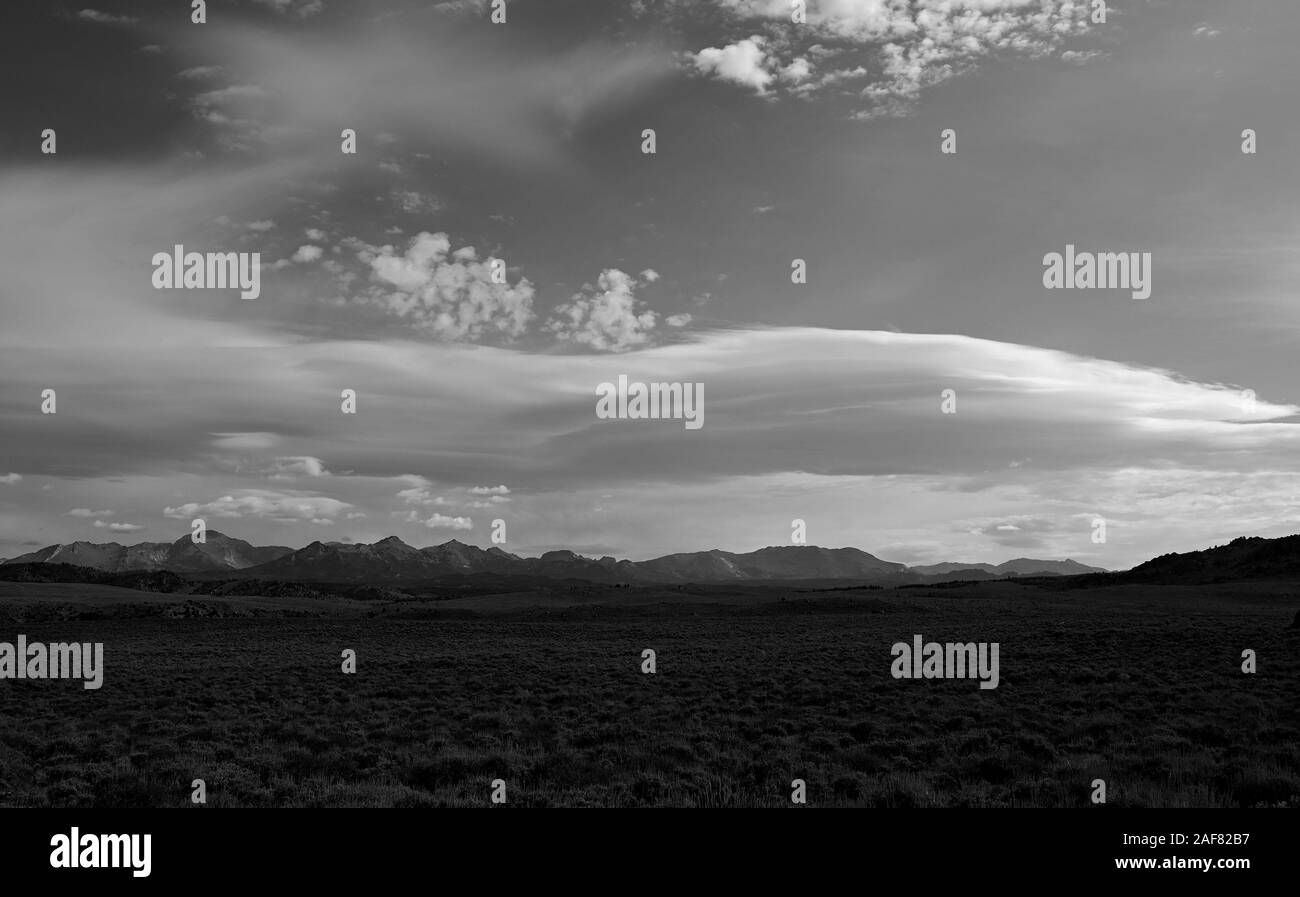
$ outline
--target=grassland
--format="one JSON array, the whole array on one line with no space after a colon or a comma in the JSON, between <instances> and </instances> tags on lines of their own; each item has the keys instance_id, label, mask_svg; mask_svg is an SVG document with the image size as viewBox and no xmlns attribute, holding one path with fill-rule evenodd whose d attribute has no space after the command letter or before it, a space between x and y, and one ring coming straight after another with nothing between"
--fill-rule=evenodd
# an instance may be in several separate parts
<instances>
[{"instance_id":1,"label":"grassland","mask_svg":"<svg viewBox=\"0 0 1300 897\"><path fill-rule=\"evenodd\" d=\"M1109 806L1300 806L1300 630L1285 629L1300 604L1285 586L1108 589L1061 593L999 583L940 590L664 594L622 590L566 600L558 591L360 608L355 602L332 605L245 599L205 604L217 616L159 615L169 596L9 585L0 597L0 640L103 641L106 681L97 692L70 681L0 681L0 806L189 806L193 778L206 781L208 806L486 806L493 778L506 780L508 804L518 806L790 806L790 780L805 779L812 806L1088 806L1092 779L1107 781ZM998 641L1001 687L981 692L974 680L916 681L890 678L890 646L917 633L938 641ZM1258 674L1239 671L1244 648L1258 652ZM340 652L357 651L357 674L342 674ZM640 672L644 648L657 651L657 673Z\"/></svg>"}]
</instances>

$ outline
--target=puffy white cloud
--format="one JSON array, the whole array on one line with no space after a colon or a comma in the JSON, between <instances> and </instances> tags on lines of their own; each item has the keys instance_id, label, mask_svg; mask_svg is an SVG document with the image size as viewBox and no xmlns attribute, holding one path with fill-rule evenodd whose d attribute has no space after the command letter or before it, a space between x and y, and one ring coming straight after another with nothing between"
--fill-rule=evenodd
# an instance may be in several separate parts
<instances>
[{"instance_id":1,"label":"puffy white cloud","mask_svg":"<svg viewBox=\"0 0 1300 897\"><path fill-rule=\"evenodd\" d=\"M812 65L806 57L799 57L794 59L780 70L780 76L782 80L797 83L804 81L810 77L812 72Z\"/></svg>"},{"instance_id":2,"label":"puffy white cloud","mask_svg":"<svg viewBox=\"0 0 1300 897\"><path fill-rule=\"evenodd\" d=\"M471 530L473 526L472 519L468 517L451 517L436 513L421 522L423 526L432 529Z\"/></svg>"},{"instance_id":3,"label":"puffy white cloud","mask_svg":"<svg viewBox=\"0 0 1300 897\"><path fill-rule=\"evenodd\" d=\"M765 40L757 34L720 48L710 47L702 49L692 57L696 69L702 73L715 75L721 79L752 88L761 94L766 93L768 85L775 77L768 69L768 59L764 48Z\"/></svg>"},{"instance_id":4,"label":"puffy white cloud","mask_svg":"<svg viewBox=\"0 0 1300 897\"><path fill-rule=\"evenodd\" d=\"M460 504L473 509L489 509L512 501L509 495L510 490L505 485L493 486L475 486L465 490L471 495L486 496L486 500L477 500L452 502L442 496L434 494L431 483L423 477L408 475L401 478L406 482L410 482L411 486L398 492L397 497L407 504L419 507L442 507L454 504ZM409 522L432 526L414 511L409 511L405 518ZM452 526L445 521L459 520L468 521L468 518L453 518L435 514L433 518L443 521L442 526ZM454 528L470 528L456 526Z\"/></svg>"},{"instance_id":5,"label":"puffy white cloud","mask_svg":"<svg viewBox=\"0 0 1300 897\"><path fill-rule=\"evenodd\" d=\"M68 511L68 516L88 518L105 517L114 516L115 511L109 510L105 510L97 511L86 508L75 508Z\"/></svg>"},{"instance_id":6,"label":"puffy white cloud","mask_svg":"<svg viewBox=\"0 0 1300 897\"><path fill-rule=\"evenodd\" d=\"M13 485L19 482L23 479L20 474L11 472L11 473L4 475L0 475L0 483L7 485Z\"/></svg>"},{"instance_id":7,"label":"puffy white cloud","mask_svg":"<svg viewBox=\"0 0 1300 897\"><path fill-rule=\"evenodd\" d=\"M299 247L291 257L292 261L298 263L306 263L318 260L323 256L323 248L313 245L304 245Z\"/></svg>"},{"instance_id":8,"label":"puffy white cloud","mask_svg":"<svg viewBox=\"0 0 1300 897\"><path fill-rule=\"evenodd\" d=\"M1077 65L1083 65L1096 59L1104 57L1107 55L1104 51L1097 50L1079 51L1069 50L1060 53L1060 59L1065 62Z\"/></svg>"},{"instance_id":9,"label":"puffy white cloud","mask_svg":"<svg viewBox=\"0 0 1300 897\"><path fill-rule=\"evenodd\" d=\"M600 351L623 352L649 343L657 322L657 314L650 310L638 310L643 303L635 296L636 289L645 283L620 270L611 268L602 272L595 286L588 285L569 302L556 307L544 328L561 340L575 343Z\"/></svg>"},{"instance_id":10,"label":"puffy white cloud","mask_svg":"<svg viewBox=\"0 0 1300 897\"><path fill-rule=\"evenodd\" d=\"M714 0L728 15L732 31L750 34L720 48L709 46L690 57L695 69L767 94L779 87L800 95L841 84L846 80L867 77L872 79L861 94L868 104L853 117L867 119L908 114L922 90L964 72L985 57L1004 52L1039 58L1060 51L1065 40L1089 32L1091 6L1081 0L809 0L806 23L789 31L791 5L783 0ZM1066 60L1080 64L1095 56L1095 51L1065 51ZM864 50L876 55L869 68L860 64ZM768 36L752 34L756 26L767 28Z\"/></svg>"},{"instance_id":11,"label":"puffy white cloud","mask_svg":"<svg viewBox=\"0 0 1300 897\"><path fill-rule=\"evenodd\" d=\"M521 336L534 316L532 309L533 285L525 278L513 285L493 282L491 260L479 260L475 248L465 247L452 252L447 234L422 232L410 240L404 252L387 245L380 247L363 246L357 255L370 266L372 279L376 284L365 295L366 300L407 321L417 330L447 340L476 340L494 336L512 339Z\"/></svg>"}]
</instances>

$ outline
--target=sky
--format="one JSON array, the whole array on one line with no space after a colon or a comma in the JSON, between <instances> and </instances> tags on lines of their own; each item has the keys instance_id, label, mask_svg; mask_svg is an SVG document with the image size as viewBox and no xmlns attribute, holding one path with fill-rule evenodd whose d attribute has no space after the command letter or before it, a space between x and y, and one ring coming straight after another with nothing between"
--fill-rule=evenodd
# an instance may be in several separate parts
<instances>
[{"instance_id":1,"label":"sky","mask_svg":"<svg viewBox=\"0 0 1300 897\"><path fill-rule=\"evenodd\" d=\"M506 521L506 550L527 555L558 548L635 559L710 548L740 551L790 543L793 519L805 520L809 544L854 546L904 564L1065 557L1113 569L1246 536L1300 532L1300 389L1296 381L1300 121L1294 115L1296 5L1288 0L1110 2L1101 23L1092 2L1043 0L809 0L799 23L786 0L599 1L509 0L499 23L490 2L243 0L210 3L201 25L180 2L16 3L0 49L0 557L66 541L174 541L194 519L249 542L300 547L314 541L491 542L492 520ZM247 300L231 289L155 289L153 256L178 244L191 251L260 253L260 295ZM1151 253L1151 293L1044 288L1045 254L1081 250ZM600 419L596 386L627 379L703 384L703 422ZM356 414L341 412L344 389L356 390ZM356 153L342 153L343 129L356 131ZM55 390L56 413L41 413L45 389ZM1243 153L1243 129L1256 132L1256 153Z\"/></svg>"}]
</instances>

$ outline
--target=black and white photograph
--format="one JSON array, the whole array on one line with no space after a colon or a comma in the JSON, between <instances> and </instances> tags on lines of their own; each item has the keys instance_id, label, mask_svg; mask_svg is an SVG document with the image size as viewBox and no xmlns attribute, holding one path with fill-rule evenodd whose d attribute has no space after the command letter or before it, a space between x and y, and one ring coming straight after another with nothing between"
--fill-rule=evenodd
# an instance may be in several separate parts
<instances>
[{"instance_id":1,"label":"black and white photograph","mask_svg":"<svg viewBox=\"0 0 1300 897\"><path fill-rule=\"evenodd\" d=\"M861 835L933 823L987 832L1112 827L1055 872L1240 886L1282 809L1300 809L1300 74L1300 3L1262 0L6 0L0 11L0 802L5 830L36 829L21 861L59 881L147 879L177 857L198 810L219 833L339 824L308 809L849 809ZM437 825L382 811L346 820L374 832ZM1029 840L990 859L1014 877L1033 859Z\"/></svg>"}]
</instances>

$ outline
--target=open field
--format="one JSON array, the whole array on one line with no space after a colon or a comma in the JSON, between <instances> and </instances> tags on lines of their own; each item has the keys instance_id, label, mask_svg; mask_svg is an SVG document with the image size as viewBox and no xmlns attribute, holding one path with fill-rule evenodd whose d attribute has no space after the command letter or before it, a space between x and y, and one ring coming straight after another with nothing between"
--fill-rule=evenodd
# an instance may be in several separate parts
<instances>
[{"instance_id":1,"label":"open field","mask_svg":"<svg viewBox=\"0 0 1300 897\"><path fill-rule=\"evenodd\" d=\"M205 779L209 806L488 806L491 779L506 780L510 805L610 805L789 806L791 779L806 779L809 805L916 806L1088 806L1091 780L1106 779L1110 806L1300 806L1300 630L1286 630L1299 605L1292 586L1132 587L1056 593L1007 582L943 589L803 592L791 589L615 590L566 597L563 589L364 607L362 602L243 598L207 601L104 587L0 584L0 641L103 641L106 673L98 692L73 681L0 681L0 805L189 806L191 780ZM890 645L919 633L927 640L1000 643L1000 686L983 692L975 680L896 680L890 677ZM1259 672L1250 677L1239 670L1243 648L1258 652ZM339 671L344 648L357 651L357 674ZM640 673L644 648L657 651L657 673ZM215 606L255 616L193 616ZM183 607L187 615L159 616L154 604Z\"/></svg>"}]
</instances>

